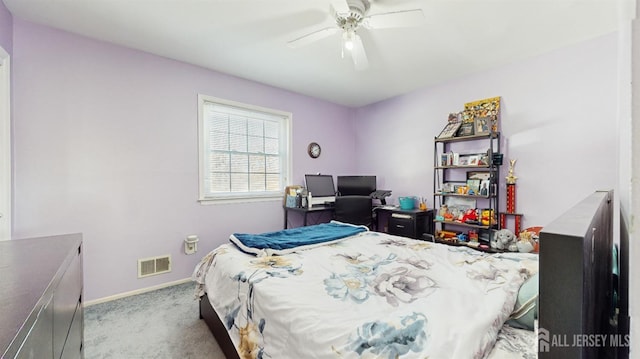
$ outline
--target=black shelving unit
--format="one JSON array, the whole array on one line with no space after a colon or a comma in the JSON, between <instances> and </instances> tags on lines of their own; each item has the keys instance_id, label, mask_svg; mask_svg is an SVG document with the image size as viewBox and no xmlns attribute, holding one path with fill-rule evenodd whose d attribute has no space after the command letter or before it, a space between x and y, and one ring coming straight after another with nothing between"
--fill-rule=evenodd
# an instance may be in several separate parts
<instances>
[{"instance_id":1,"label":"black shelving unit","mask_svg":"<svg viewBox=\"0 0 640 359\"><path fill-rule=\"evenodd\" d=\"M493 231L500 229L498 215L500 172L501 159L495 154L500 154L500 132L493 132L488 134L434 139L434 174L433 185L435 234L442 230L461 232L466 232L470 229L477 230L480 238L491 238ZM476 208L489 210L493 214L490 225L484 225L480 222L476 223L466 223L449 220L438 220L439 208L446 203L453 202L448 198L473 199L476 203ZM462 194L446 190L446 184L458 183L466 185L466 181L469 172L481 172L483 176L487 176L488 184L487 193ZM486 151L479 153L468 153L464 145L458 143L466 143L471 141L486 145ZM484 161L472 164L467 163L460 159L469 158L473 156L482 157ZM456 157L453 153L457 153L458 161L455 163Z\"/></svg>"}]
</instances>

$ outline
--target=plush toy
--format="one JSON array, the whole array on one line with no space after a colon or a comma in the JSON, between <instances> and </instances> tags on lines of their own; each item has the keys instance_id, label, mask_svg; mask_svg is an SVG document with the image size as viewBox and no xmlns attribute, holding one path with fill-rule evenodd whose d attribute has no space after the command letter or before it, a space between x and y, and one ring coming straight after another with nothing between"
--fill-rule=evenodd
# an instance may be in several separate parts
<instances>
[{"instance_id":1,"label":"plush toy","mask_svg":"<svg viewBox=\"0 0 640 359\"><path fill-rule=\"evenodd\" d=\"M534 233L526 230L523 230L519 235L519 236L518 240L516 244L519 251L520 252L528 253L534 250L536 242L534 238Z\"/></svg>"},{"instance_id":2,"label":"plush toy","mask_svg":"<svg viewBox=\"0 0 640 359\"><path fill-rule=\"evenodd\" d=\"M517 240L513 232L508 229L502 229L495 232L494 236L490 243L491 248L502 250L517 251L519 250L516 244Z\"/></svg>"},{"instance_id":3,"label":"plush toy","mask_svg":"<svg viewBox=\"0 0 640 359\"><path fill-rule=\"evenodd\" d=\"M467 223L477 223L478 217L477 218L477 213L475 209L468 209L462 216L460 219L460 222Z\"/></svg>"}]
</instances>

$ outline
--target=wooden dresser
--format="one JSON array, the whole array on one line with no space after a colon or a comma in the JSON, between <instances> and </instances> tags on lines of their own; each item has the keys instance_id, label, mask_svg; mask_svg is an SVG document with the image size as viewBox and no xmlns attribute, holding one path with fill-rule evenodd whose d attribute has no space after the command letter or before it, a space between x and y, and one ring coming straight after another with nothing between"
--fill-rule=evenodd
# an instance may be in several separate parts
<instances>
[{"instance_id":1,"label":"wooden dresser","mask_svg":"<svg viewBox=\"0 0 640 359\"><path fill-rule=\"evenodd\" d=\"M83 282L82 259L82 234L70 234L38 238L0 241L0 353L0 358L32 358L36 359L55 358L83 358L83 315L82 302Z\"/></svg>"}]
</instances>

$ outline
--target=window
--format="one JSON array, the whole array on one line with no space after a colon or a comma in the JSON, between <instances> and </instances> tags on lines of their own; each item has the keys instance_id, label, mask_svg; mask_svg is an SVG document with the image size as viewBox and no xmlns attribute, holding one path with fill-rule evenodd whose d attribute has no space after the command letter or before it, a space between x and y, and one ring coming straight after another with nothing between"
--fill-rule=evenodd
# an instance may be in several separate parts
<instances>
[{"instance_id":1,"label":"window","mask_svg":"<svg viewBox=\"0 0 640 359\"><path fill-rule=\"evenodd\" d=\"M291 114L285 112L199 95L200 181L200 201L228 202L238 200L262 200L282 197L282 192L288 181L290 169L290 158L289 154Z\"/></svg>"}]
</instances>

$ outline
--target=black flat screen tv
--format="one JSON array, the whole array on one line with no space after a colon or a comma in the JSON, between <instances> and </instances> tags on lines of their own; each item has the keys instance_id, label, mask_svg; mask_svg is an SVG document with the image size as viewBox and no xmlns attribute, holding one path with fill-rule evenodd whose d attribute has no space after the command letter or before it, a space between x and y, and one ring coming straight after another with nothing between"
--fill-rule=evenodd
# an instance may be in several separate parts
<instances>
[{"instance_id":1,"label":"black flat screen tv","mask_svg":"<svg viewBox=\"0 0 640 359\"><path fill-rule=\"evenodd\" d=\"M368 176L365 175L361 176L337 176L337 188L339 195L346 196L350 195L354 195L369 196L372 192L376 191L376 176Z\"/></svg>"}]
</instances>

